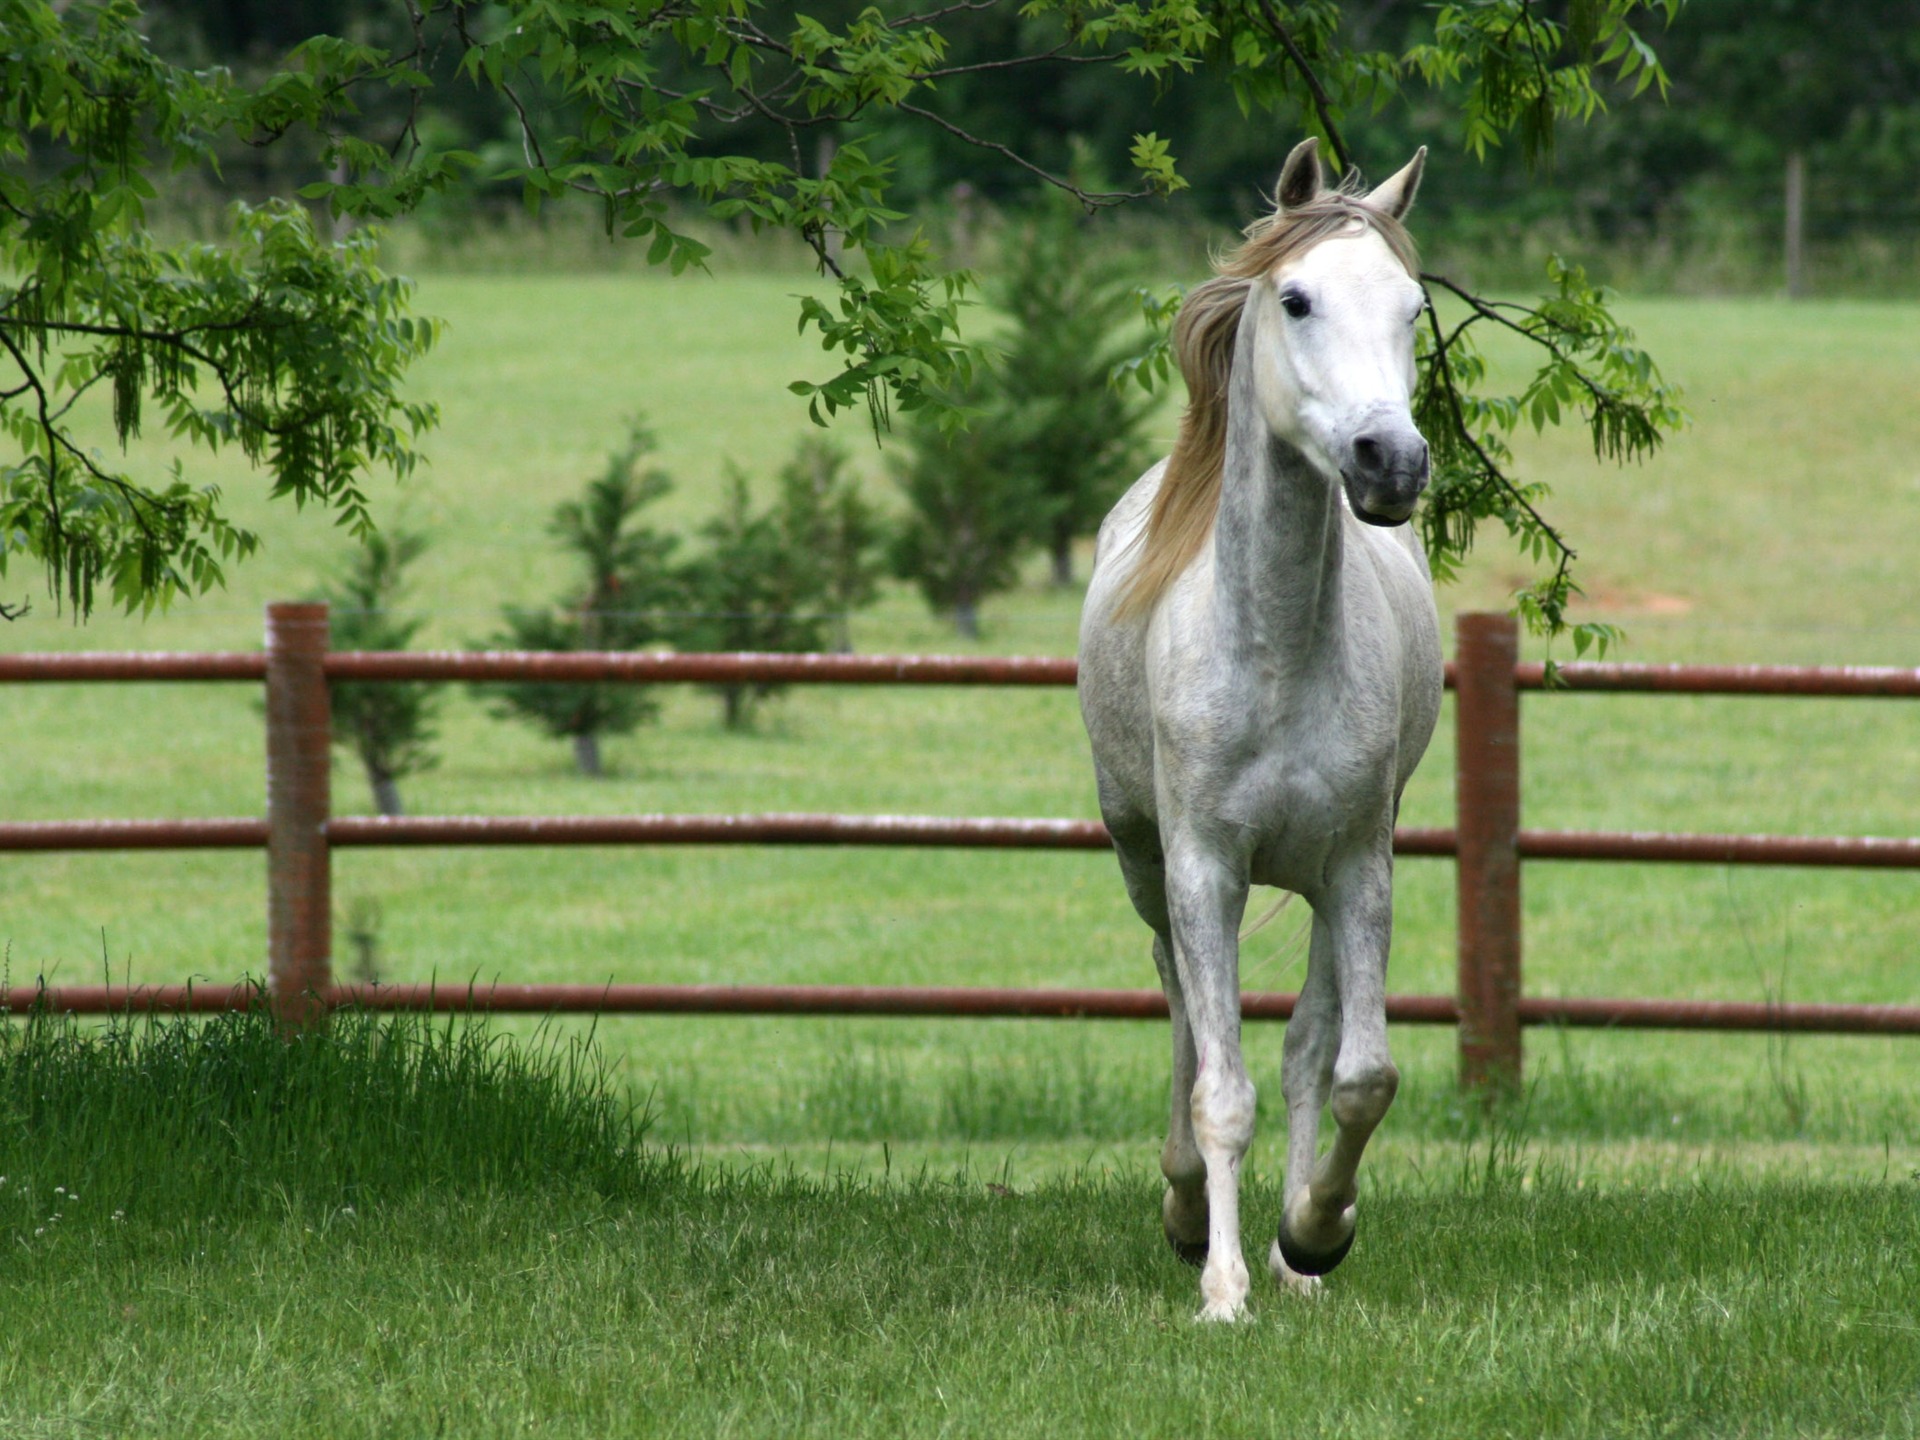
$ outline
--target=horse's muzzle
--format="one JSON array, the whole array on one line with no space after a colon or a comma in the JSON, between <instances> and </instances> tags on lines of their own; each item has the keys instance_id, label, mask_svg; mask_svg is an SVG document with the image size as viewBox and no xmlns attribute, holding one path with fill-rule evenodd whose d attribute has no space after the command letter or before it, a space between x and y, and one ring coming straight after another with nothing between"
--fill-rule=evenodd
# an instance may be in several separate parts
<instances>
[{"instance_id":1,"label":"horse's muzzle","mask_svg":"<svg viewBox=\"0 0 1920 1440\"><path fill-rule=\"evenodd\" d=\"M1425 439L1410 427L1381 427L1355 437L1341 473L1349 505L1356 517L1368 524L1390 527L1407 523L1430 476L1430 455Z\"/></svg>"}]
</instances>

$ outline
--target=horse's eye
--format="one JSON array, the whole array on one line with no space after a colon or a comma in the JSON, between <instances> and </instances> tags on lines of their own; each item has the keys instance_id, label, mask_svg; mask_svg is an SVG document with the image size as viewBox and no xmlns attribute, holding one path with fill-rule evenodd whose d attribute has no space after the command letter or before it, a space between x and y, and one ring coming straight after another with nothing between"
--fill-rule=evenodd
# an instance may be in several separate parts
<instances>
[{"instance_id":1,"label":"horse's eye","mask_svg":"<svg viewBox=\"0 0 1920 1440\"><path fill-rule=\"evenodd\" d=\"M1282 293L1281 302L1286 313L1290 317L1296 319L1304 318L1311 313L1311 305L1306 296L1297 291L1290 290Z\"/></svg>"}]
</instances>

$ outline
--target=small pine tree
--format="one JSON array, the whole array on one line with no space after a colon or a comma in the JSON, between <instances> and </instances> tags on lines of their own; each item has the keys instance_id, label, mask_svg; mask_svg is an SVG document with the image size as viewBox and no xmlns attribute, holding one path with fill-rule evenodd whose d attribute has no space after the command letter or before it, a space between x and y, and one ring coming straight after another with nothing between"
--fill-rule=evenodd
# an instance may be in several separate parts
<instances>
[{"instance_id":1,"label":"small pine tree","mask_svg":"<svg viewBox=\"0 0 1920 1440\"><path fill-rule=\"evenodd\" d=\"M1119 266L1095 245L1088 219L1070 197L1050 191L1038 212L1013 231L1004 250L1007 265L999 282L988 287L993 302L1011 318L990 423L1003 428L1009 440L1010 461L1046 499L1035 536L1050 553L1054 583L1073 584L1073 543L1092 533L1149 460L1144 431L1154 409L1154 398L1135 387L1115 387L1108 379L1115 366L1139 347L1137 301Z\"/></svg>"},{"instance_id":2,"label":"small pine tree","mask_svg":"<svg viewBox=\"0 0 1920 1440\"><path fill-rule=\"evenodd\" d=\"M581 498L557 505L548 529L581 563L583 578L556 607L504 607L505 630L487 643L502 648L567 652L636 649L671 636L673 612L682 600L672 560L678 540L637 522L641 512L671 490L671 478L660 468L640 470L641 461L656 448L652 433L636 421L623 448L610 456L606 470L588 484ZM658 713L658 703L641 687L629 684L564 684L533 682L504 682L475 687L493 701L496 715L525 720L557 738L571 739L578 771L591 777L602 774L601 736L628 733Z\"/></svg>"},{"instance_id":3,"label":"small pine tree","mask_svg":"<svg viewBox=\"0 0 1920 1440\"><path fill-rule=\"evenodd\" d=\"M334 742L352 749L363 765L378 813L390 816L404 814L399 780L434 767L439 762L431 747L436 735L433 724L442 686L431 682L345 683L330 688ZM398 530L390 536L374 532L351 555L322 594L331 610L333 648L345 650L393 651L406 649L425 623L424 618L404 616L396 610L404 595L407 571L427 548L424 536Z\"/></svg>"},{"instance_id":4,"label":"small pine tree","mask_svg":"<svg viewBox=\"0 0 1920 1440\"><path fill-rule=\"evenodd\" d=\"M873 603L884 568L882 524L875 510L861 494L856 480L846 473L848 452L823 436L804 436L779 474L780 492L774 516L795 556L816 558L821 573L811 582L829 612L833 646L840 653L851 653L850 613Z\"/></svg>"},{"instance_id":5,"label":"small pine tree","mask_svg":"<svg viewBox=\"0 0 1920 1440\"><path fill-rule=\"evenodd\" d=\"M802 509L797 515L783 506L766 513L754 513L745 477L737 468L729 467L720 512L700 528L708 547L683 573L692 612L679 637L684 649L719 651L801 652L820 649L830 624L825 607L833 577ZM725 727L736 730L748 726L758 703L786 687L769 683L725 683L709 687L721 697Z\"/></svg>"},{"instance_id":6,"label":"small pine tree","mask_svg":"<svg viewBox=\"0 0 1920 1440\"><path fill-rule=\"evenodd\" d=\"M896 574L915 583L935 612L951 613L960 635L978 638L980 604L991 595L1011 588L1017 581L1019 563L1050 514L1047 500L1026 469L1014 462L1014 438L983 403L988 379L981 379L959 401L977 412L969 428L951 434L917 415L905 422L908 453L894 458L894 477L910 504L910 513L896 532L889 552Z\"/></svg>"}]
</instances>

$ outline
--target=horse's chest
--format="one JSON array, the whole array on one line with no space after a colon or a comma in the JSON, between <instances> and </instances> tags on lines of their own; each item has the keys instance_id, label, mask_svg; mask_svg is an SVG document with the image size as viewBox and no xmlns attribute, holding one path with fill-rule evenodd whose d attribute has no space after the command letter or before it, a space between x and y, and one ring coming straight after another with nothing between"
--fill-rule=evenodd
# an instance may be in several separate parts
<instances>
[{"instance_id":1,"label":"horse's chest","mask_svg":"<svg viewBox=\"0 0 1920 1440\"><path fill-rule=\"evenodd\" d=\"M1390 824L1394 767L1392 736L1368 734L1365 727L1353 727L1342 735L1324 726L1297 732L1271 734L1227 788L1221 815L1239 826L1250 842L1250 877L1254 882L1311 892L1336 856L1374 836L1385 819Z\"/></svg>"}]
</instances>

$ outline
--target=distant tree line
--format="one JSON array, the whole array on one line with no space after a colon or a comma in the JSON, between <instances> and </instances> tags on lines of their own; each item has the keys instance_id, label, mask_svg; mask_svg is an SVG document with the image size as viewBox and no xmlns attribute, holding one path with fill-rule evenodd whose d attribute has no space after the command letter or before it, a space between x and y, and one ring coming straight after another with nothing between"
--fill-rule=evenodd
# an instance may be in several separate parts
<instances>
[{"instance_id":1,"label":"distant tree line","mask_svg":"<svg viewBox=\"0 0 1920 1440\"><path fill-rule=\"evenodd\" d=\"M1789 206L1797 202L1807 243L1912 234L1920 210L1920 28L1909 0L1686 0L1671 24L1649 28L1643 39L1673 80L1661 105L1626 105L1646 71L1597 83L1606 107L1584 127L1555 136L1551 155L1469 134L1484 164L1458 166L1422 197L1422 236L1437 255L1482 254L1487 240L1540 224L1599 245L1724 239L1730 228L1771 253L1788 244ZM1241 92L1196 69L1168 67L1149 96L1117 66L1088 65L1041 89L1026 70L990 62L1064 40L1065 14L1007 6L957 7L943 17L945 83L924 105L946 128L891 111L824 131L829 144L854 143L895 157L894 195L916 210L962 193L1021 210L1035 191L1032 170L976 139L1018 140L1021 160L1061 174L1088 158L1102 175L1128 174L1137 133L1151 129L1179 155L1185 185L1165 208L1214 224L1245 217L1272 164L1277 141L1269 125L1249 119ZM299 41L327 33L404 49L410 13L390 0L319 0L293 7L253 0L157 0L146 8L155 45L172 59L267 75ZM459 82L455 45L428 45L422 63L436 83L424 98L434 142L495 160L519 155L521 115L503 91ZM1373 0L1311 19L1355 52L1401 53L1431 42L1454 8L1418 0ZM1461 76L1418 103L1385 108L1365 120L1369 153L1403 155L1420 143L1456 148L1468 80ZM318 174L318 146L311 137L262 148L231 137L220 146L221 181L243 193L281 194ZM865 8L862 0L756 5L766 31L784 34L798 12L844 28ZM771 120L746 116L729 134L729 153L787 160L791 137ZM517 182L455 186L428 205L427 214L520 205ZM364 93L357 125L369 137L390 132L410 97ZM568 103L529 75L519 101L564 127ZM1585 6L1539 6L1571 28ZM447 11L429 11L428 29L452 24Z\"/></svg>"}]
</instances>

